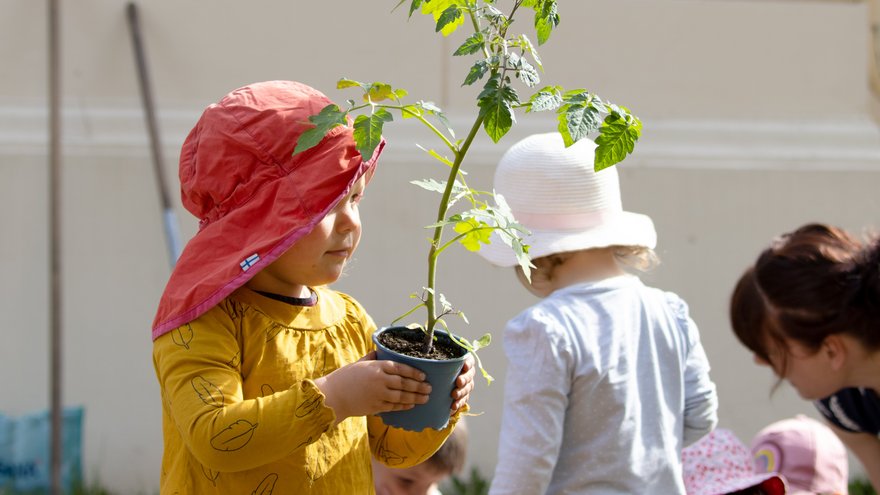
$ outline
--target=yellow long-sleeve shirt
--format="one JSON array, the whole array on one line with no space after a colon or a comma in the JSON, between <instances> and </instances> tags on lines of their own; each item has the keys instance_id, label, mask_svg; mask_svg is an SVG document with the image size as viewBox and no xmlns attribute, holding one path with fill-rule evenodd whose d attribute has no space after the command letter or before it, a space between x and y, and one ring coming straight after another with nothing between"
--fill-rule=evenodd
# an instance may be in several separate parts
<instances>
[{"instance_id":1,"label":"yellow long-sleeve shirt","mask_svg":"<svg viewBox=\"0 0 880 495\"><path fill-rule=\"evenodd\" d=\"M201 317L154 340L154 364L162 393L164 450L160 491L163 495L208 494L374 494L370 462L370 451L384 464L407 468L431 457L451 432L459 416L453 417L445 429L411 432L385 426L377 416L347 418L334 427L335 415L312 380L355 361L373 349L371 334L376 326L355 299L327 288L315 288L319 300L315 306L294 306L262 296L242 287Z\"/></svg>"}]
</instances>

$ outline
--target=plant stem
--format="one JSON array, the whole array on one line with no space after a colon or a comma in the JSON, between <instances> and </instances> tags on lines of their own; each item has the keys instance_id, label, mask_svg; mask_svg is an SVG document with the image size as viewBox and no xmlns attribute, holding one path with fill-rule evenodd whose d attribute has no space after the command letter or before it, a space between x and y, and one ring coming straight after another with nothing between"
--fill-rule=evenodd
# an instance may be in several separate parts
<instances>
[{"instance_id":1,"label":"plant stem","mask_svg":"<svg viewBox=\"0 0 880 495\"><path fill-rule=\"evenodd\" d=\"M425 303L428 316L423 348L427 354L433 348L433 342L434 328L438 319L436 314L435 299L436 294L434 290L436 277L437 259L440 251L445 219L448 207L448 203L459 171L464 158L483 122L484 116L479 114L461 146L455 153L455 160L450 170L445 189L438 209L437 220L438 225L435 227L428 258L428 290Z\"/></svg>"}]
</instances>

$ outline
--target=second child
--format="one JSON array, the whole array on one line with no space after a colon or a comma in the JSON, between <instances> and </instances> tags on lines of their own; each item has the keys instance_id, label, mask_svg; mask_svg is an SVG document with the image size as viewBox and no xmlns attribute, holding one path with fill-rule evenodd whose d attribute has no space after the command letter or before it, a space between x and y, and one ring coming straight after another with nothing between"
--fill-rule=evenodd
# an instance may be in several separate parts
<instances>
[{"instance_id":1,"label":"second child","mask_svg":"<svg viewBox=\"0 0 880 495\"><path fill-rule=\"evenodd\" d=\"M586 493L593 495L631 493L672 495L685 493L680 459L682 448L711 431L717 423L717 396L698 331L683 300L674 294L646 286L623 266L643 267L651 264L657 236L649 216L623 211L616 167L594 172L594 143L584 138L566 149L559 133L531 135L512 146L502 157L495 173L494 190L506 199L517 221L532 233L525 240L534 264L530 281L519 267L516 274L528 291L543 299L509 321L504 332L504 348L508 361L497 466L490 491L491 495ZM479 252L493 264L509 268L518 265L513 253L499 238Z\"/></svg>"}]
</instances>

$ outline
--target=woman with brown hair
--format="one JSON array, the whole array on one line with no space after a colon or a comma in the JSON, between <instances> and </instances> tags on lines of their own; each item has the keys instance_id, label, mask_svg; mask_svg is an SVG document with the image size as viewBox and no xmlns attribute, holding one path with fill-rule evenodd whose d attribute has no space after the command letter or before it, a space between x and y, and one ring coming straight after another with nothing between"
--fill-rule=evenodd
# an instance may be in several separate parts
<instances>
[{"instance_id":1,"label":"woman with brown hair","mask_svg":"<svg viewBox=\"0 0 880 495\"><path fill-rule=\"evenodd\" d=\"M776 238L741 277L732 295L730 314L733 329L740 341L754 353L757 364L770 366L780 379L789 381L803 399L812 400L840 438L863 464L875 488L880 488L880 343L880 238L873 238L864 243L844 230L823 224L809 224Z\"/></svg>"}]
</instances>

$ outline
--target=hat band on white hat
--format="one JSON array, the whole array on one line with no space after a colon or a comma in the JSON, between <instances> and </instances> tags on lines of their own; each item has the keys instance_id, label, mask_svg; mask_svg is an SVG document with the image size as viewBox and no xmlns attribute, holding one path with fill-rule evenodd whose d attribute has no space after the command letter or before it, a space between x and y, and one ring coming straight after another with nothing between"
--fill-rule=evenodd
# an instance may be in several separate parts
<instances>
[{"instance_id":1,"label":"hat band on white hat","mask_svg":"<svg viewBox=\"0 0 880 495\"><path fill-rule=\"evenodd\" d=\"M598 210L590 212L567 214L558 214L552 213L548 214L538 213L515 213L514 216L517 221L528 229L545 230L577 230L591 228L607 222L619 216L622 212L621 210Z\"/></svg>"}]
</instances>

